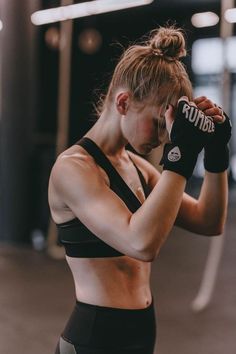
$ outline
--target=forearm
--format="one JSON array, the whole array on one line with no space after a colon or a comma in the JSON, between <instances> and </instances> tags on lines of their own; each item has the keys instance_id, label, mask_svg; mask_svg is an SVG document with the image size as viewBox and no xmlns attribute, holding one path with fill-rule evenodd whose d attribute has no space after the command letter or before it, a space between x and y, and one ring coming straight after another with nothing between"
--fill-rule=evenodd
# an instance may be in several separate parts
<instances>
[{"instance_id":1,"label":"forearm","mask_svg":"<svg viewBox=\"0 0 236 354\"><path fill-rule=\"evenodd\" d=\"M202 229L202 233L211 235L218 234L222 233L226 218L227 213L228 195L228 184L227 171L219 173L213 173L206 171L203 183L198 200L197 207L197 211L199 219L199 228Z\"/></svg>"},{"instance_id":2,"label":"forearm","mask_svg":"<svg viewBox=\"0 0 236 354\"><path fill-rule=\"evenodd\" d=\"M163 171L160 179L158 183L142 206L132 216L130 220L129 227L130 241L133 247L147 256L147 258L155 258L156 253L158 252L161 246L166 239L173 225L177 215L182 199L186 183L186 179L180 175L170 171Z\"/></svg>"},{"instance_id":3,"label":"forearm","mask_svg":"<svg viewBox=\"0 0 236 354\"><path fill-rule=\"evenodd\" d=\"M186 97L182 97L178 102L177 110L175 118L173 118L173 108L171 105L167 110L165 115L169 132L170 142L164 145L163 154L160 164L163 165L163 173L157 185L143 205L130 219L131 243L135 250L140 250L143 254L152 255L154 257L167 237L176 219L182 201L187 178L191 176L199 153L212 136L214 125L211 119L205 115L194 106L190 104ZM192 114L198 119L194 124L190 118ZM202 124L208 128L203 130Z\"/></svg>"}]
</instances>

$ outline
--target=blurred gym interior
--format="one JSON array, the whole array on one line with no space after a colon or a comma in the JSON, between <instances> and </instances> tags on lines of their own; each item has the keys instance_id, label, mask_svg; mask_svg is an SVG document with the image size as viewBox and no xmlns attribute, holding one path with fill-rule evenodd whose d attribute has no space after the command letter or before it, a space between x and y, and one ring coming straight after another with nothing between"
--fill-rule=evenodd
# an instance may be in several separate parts
<instances>
[{"instance_id":1,"label":"blurred gym interior","mask_svg":"<svg viewBox=\"0 0 236 354\"><path fill-rule=\"evenodd\" d=\"M63 249L57 245L56 232L50 217L47 196L48 180L51 168L59 152L73 144L86 133L95 121L94 103L105 90L116 62L125 47L158 26L171 23L183 28L187 38L188 54L184 61L194 88L195 95L205 95L224 107L233 124L230 152L228 217L223 235L211 238L192 234L175 226L153 265L152 278L152 288L156 306L158 338L156 354L234 354L236 349L236 274L235 270L236 230L236 35L232 9L236 7L235 0L154 0L144 5L64 20L57 19L48 23L37 24L35 12L85 2L69 0L1 0L0 5L0 77L1 87L0 108L0 269L0 353L5 354L51 354L75 301L72 276L65 261ZM187 184L187 192L197 197L203 176L203 160L200 156L192 177ZM159 147L148 159L158 168L160 154Z\"/></svg>"}]
</instances>

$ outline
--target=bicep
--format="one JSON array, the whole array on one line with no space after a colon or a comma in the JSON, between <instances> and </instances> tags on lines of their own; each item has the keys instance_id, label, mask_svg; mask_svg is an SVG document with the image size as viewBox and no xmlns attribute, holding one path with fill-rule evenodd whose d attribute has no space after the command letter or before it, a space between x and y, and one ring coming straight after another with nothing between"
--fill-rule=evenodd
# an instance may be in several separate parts
<instances>
[{"instance_id":1,"label":"bicep","mask_svg":"<svg viewBox=\"0 0 236 354\"><path fill-rule=\"evenodd\" d=\"M129 241L129 222L132 214L123 201L111 190L102 177L89 167L63 166L62 170L59 175L67 177L61 178L55 178L55 183L63 201L79 220L94 234L108 244L122 253L135 257L136 255Z\"/></svg>"}]
</instances>

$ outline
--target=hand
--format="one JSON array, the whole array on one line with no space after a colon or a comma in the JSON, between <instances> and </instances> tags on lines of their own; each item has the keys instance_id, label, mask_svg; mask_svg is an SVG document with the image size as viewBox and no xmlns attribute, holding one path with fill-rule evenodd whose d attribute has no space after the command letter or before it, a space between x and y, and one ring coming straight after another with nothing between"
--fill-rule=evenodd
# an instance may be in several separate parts
<instances>
[{"instance_id":1,"label":"hand","mask_svg":"<svg viewBox=\"0 0 236 354\"><path fill-rule=\"evenodd\" d=\"M163 164L163 169L171 170L182 175L188 179L191 175L197 160L198 154L213 135L215 129L215 125L212 118L207 116L197 108L195 102L189 102L187 97L184 96L179 99L176 111L175 118L173 116L173 107L168 107L165 115L167 130L168 130L171 143L165 145L162 159L160 164Z\"/></svg>"},{"instance_id":2,"label":"hand","mask_svg":"<svg viewBox=\"0 0 236 354\"><path fill-rule=\"evenodd\" d=\"M195 97L194 102L200 111L201 110L205 115L210 116L211 116L214 122L217 123L223 123L225 120L224 112L223 112L222 108L218 106L205 96L200 96L196 98Z\"/></svg>"},{"instance_id":3,"label":"hand","mask_svg":"<svg viewBox=\"0 0 236 354\"><path fill-rule=\"evenodd\" d=\"M190 102L186 96L182 96L178 101L176 117L172 125L172 128L170 132L170 137L172 142L176 142L184 145L200 152L204 146L212 137L215 129L215 125L212 118L208 116L198 109L198 108L194 102Z\"/></svg>"},{"instance_id":4,"label":"hand","mask_svg":"<svg viewBox=\"0 0 236 354\"><path fill-rule=\"evenodd\" d=\"M205 147L204 162L204 166L206 170L210 172L217 173L227 170L229 163L229 150L228 143L230 139L232 127L231 122L227 115L223 112L222 108L218 106L204 96L199 96L194 101L201 110L206 114L211 115L215 123L215 132L211 140Z\"/></svg>"}]
</instances>

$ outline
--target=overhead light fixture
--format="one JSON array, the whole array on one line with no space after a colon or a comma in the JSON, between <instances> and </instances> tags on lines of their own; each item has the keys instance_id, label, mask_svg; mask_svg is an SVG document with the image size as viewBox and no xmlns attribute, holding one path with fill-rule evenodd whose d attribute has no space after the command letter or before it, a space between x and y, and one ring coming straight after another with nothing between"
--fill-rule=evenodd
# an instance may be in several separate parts
<instances>
[{"instance_id":1,"label":"overhead light fixture","mask_svg":"<svg viewBox=\"0 0 236 354\"><path fill-rule=\"evenodd\" d=\"M198 75L211 74L220 74L223 69L223 55L225 54L223 51L222 41L221 38L205 38L203 39L199 39L194 42L192 48L192 68L194 73Z\"/></svg>"},{"instance_id":2,"label":"overhead light fixture","mask_svg":"<svg viewBox=\"0 0 236 354\"><path fill-rule=\"evenodd\" d=\"M200 13L196 13L192 16L191 21L193 26L199 28L208 27L216 25L219 21L219 17L216 13L212 12L204 12Z\"/></svg>"},{"instance_id":3,"label":"overhead light fixture","mask_svg":"<svg viewBox=\"0 0 236 354\"><path fill-rule=\"evenodd\" d=\"M236 45L236 36L232 36L234 37L229 37L224 40L220 37L214 38L205 38L196 40L193 44L192 49L192 66L193 72L197 75L221 74L225 66L230 72L235 73L236 71L236 63L235 59ZM209 61L209 54L212 57Z\"/></svg>"},{"instance_id":4,"label":"overhead light fixture","mask_svg":"<svg viewBox=\"0 0 236 354\"><path fill-rule=\"evenodd\" d=\"M0 32L3 28L3 23L0 19Z\"/></svg>"},{"instance_id":5,"label":"overhead light fixture","mask_svg":"<svg viewBox=\"0 0 236 354\"><path fill-rule=\"evenodd\" d=\"M225 12L224 16L226 21L230 23L235 23L236 21L236 8L230 8L232 9L227 9Z\"/></svg>"},{"instance_id":6,"label":"overhead light fixture","mask_svg":"<svg viewBox=\"0 0 236 354\"><path fill-rule=\"evenodd\" d=\"M43 10L35 12L31 16L31 22L35 25L40 25L62 21L72 19L104 13L125 9L149 4L153 2L153 0L94 0L76 4Z\"/></svg>"}]
</instances>

